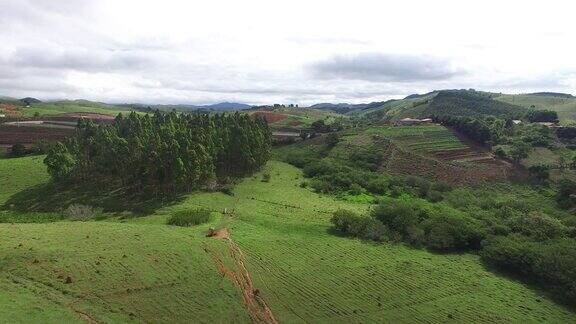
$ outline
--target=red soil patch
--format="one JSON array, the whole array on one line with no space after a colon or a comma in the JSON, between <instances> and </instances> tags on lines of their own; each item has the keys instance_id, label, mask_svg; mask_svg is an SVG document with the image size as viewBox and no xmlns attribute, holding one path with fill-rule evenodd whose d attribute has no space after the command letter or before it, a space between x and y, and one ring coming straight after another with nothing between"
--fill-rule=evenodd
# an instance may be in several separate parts
<instances>
[{"instance_id":1,"label":"red soil patch","mask_svg":"<svg viewBox=\"0 0 576 324\"><path fill-rule=\"evenodd\" d=\"M384 150L384 159L380 169L394 174L409 175L415 175L445 182L453 185L474 184L486 181L505 179L513 175L514 170L510 165L494 159L485 152L477 152L475 155L473 148L467 151L463 150L455 150L456 156L447 153L440 157L436 153L436 158L432 158L424 156L408 151L402 149L389 141L381 139L379 144ZM453 159L456 157L463 158L463 154L469 158L487 156L478 162L472 161L463 163Z\"/></svg>"},{"instance_id":2,"label":"red soil patch","mask_svg":"<svg viewBox=\"0 0 576 324\"><path fill-rule=\"evenodd\" d=\"M221 259L227 256L221 254L206 247L203 249L210 254L220 274L230 280L240 292L249 315L254 323L278 324L278 323L259 289L255 289L253 282L244 262L245 258L241 250L232 240L228 239L229 251L229 257L234 263L233 269L227 268L225 264ZM224 231L228 234L228 230Z\"/></svg>"},{"instance_id":3,"label":"red soil patch","mask_svg":"<svg viewBox=\"0 0 576 324\"><path fill-rule=\"evenodd\" d=\"M277 113L265 111L257 111L253 113L252 112L252 116L259 117L261 117L265 119L267 123L271 124L282 120L288 117L288 115Z\"/></svg>"},{"instance_id":4,"label":"red soil patch","mask_svg":"<svg viewBox=\"0 0 576 324\"><path fill-rule=\"evenodd\" d=\"M30 127L11 125L0 125L0 144L14 144L18 143L23 144L29 144L38 142L40 140L51 142L56 141L60 141L74 134L74 129L53 128L43 127Z\"/></svg>"},{"instance_id":5,"label":"red soil patch","mask_svg":"<svg viewBox=\"0 0 576 324\"><path fill-rule=\"evenodd\" d=\"M227 228L221 228L223 229L216 230L210 229L207 235L207 237L211 237L217 239L222 239L226 240L230 238L230 234Z\"/></svg>"},{"instance_id":6,"label":"red soil patch","mask_svg":"<svg viewBox=\"0 0 576 324\"><path fill-rule=\"evenodd\" d=\"M293 121L289 122L289 125L292 126L298 126L302 124L302 122L300 121L294 120L296 121Z\"/></svg>"},{"instance_id":7,"label":"red soil patch","mask_svg":"<svg viewBox=\"0 0 576 324\"><path fill-rule=\"evenodd\" d=\"M10 118L19 117L21 114L18 107L16 105L5 103L0 103L0 113L5 115Z\"/></svg>"}]
</instances>

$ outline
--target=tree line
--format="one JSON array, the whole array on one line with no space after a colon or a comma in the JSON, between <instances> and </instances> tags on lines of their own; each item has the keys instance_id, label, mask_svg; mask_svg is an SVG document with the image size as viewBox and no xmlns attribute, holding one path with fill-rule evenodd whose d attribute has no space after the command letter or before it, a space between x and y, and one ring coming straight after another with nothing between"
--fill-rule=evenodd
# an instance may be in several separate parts
<instances>
[{"instance_id":1,"label":"tree line","mask_svg":"<svg viewBox=\"0 0 576 324\"><path fill-rule=\"evenodd\" d=\"M247 175L261 168L269 158L271 150L271 132L266 122L259 118L254 119L245 114L192 114L162 113L157 111L152 115L140 115L133 112L127 116L120 114L116 117L114 125L100 125L87 121L79 121L75 136L62 143L58 143L52 147L44 161L52 178L56 181L73 179L77 181L91 181L98 178L121 180L122 185L132 187L140 191L146 188L151 188L155 191L172 192L191 190L229 178Z\"/></svg>"}]
</instances>

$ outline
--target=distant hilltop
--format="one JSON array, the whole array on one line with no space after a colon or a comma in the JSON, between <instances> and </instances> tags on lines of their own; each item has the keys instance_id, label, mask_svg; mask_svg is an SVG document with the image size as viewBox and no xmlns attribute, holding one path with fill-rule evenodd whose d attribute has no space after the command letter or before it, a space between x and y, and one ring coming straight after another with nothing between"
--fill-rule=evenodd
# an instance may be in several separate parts
<instances>
[{"instance_id":1,"label":"distant hilltop","mask_svg":"<svg viewBox=\"0 0 576 324\"><path fill-rule=\"evenodd\" d=\"M540 96L555 97L570 98L574 98L574 96L570 94L553 92L537 92L533 93L529 93L528 95Z\"/></svg>"}]
</instances>

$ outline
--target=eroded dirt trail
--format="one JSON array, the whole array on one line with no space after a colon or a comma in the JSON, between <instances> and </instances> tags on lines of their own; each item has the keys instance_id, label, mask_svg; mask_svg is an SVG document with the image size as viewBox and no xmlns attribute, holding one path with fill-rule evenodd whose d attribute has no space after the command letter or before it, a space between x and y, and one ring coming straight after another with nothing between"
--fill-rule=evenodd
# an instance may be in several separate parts
<instances>
[{"instance_id":1,"label":"eroded dirt trail","mask_svg":"<svg viewBox=\"0 0 576 324\"><path fill-rule=\"evenodd\" d=\"M243 253L239 247L226 235L223 237L214 237L225 240L228 246L229 257L233 264L234 269L230 269L223 261L223 256L218 252L206 246L205 251L210 254L218 269L221 275L227 277L240 291L246 308L251 318L254 323L278 323L260 291L255 288L251 277L245 265L245 258Z\"/></svg>"}]
</instances>

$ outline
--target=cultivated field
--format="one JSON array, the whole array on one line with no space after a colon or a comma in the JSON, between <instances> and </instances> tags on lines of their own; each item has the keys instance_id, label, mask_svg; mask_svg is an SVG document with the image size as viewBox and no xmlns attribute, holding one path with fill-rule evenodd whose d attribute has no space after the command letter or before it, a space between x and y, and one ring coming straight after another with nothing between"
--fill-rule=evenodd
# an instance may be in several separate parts
<instances>
[{"instance_id":1,"label":"cultivated field","mask_svg":"<svg viewBox=\"0 0 576 324\"><path fill-rule=\"evenodd\" d=\"M265 110L258 110L249 113L251 114L261 116L265 118L273 129L292 129L309 128L313 122L322 119L327 123L331 123L335 117L340 116L338 114L331 112L305 108L278 107Z\"/></svg>"},{"instance_id":2,"label":"cultivated field","mask_svg":"<svg viewBox=\"0 0 576 324\"><path fill-rule=\"evenodd\" d=\"M62 140L74 133L74 129L69 127L63 128L56 125L44 125L47 127L43 127L40 125L28 125L24 126L14 125L0 124L0 144L4 144L8 145L17 143L28 144L33 144L41 140L48 141L55 141Z\"/></svg>"},{"instance_id":3,"label":"cultivated field","mask_svg":"<svg viewBox=\"0 0 576 324\"><path fill-rule=\"evenodd\" d=\"M384 158L382 162L381 170L395 174L417 175L435 179L439 179L449 183L474 183L491 179L503 179L508 176L510 169L506 163L496 160L489 152L464 142L451 130L439 125L424 125L422 126L380 126L344 133L342 143L338 144L331 154L347 155L355 148L371 151L381 151Z\"/></svg>"},{"instance_id":4,"label":"cultivated field","mask_svg":"<svg viewBox=\"0 0 576 324\"><path fill-rule=\"evenodd\" d=\"M100 221L76 222L65 221L48 224L0 224L0 252L3 257L0 269L0 308L12 322L37 321L54 323L92 321L116 322L129 320L159 322L194 320L200 322L248 322L257 315L258 305L267 305L273 317L280 322L467 322L574 322L576 318L573 313L554 303L537 291L511 279L494 274L483 267L475 255L443 255L410 248L400 244L373 244L328 234L330 213L338 208L365 211L370 205L343 201L316 194L299 186L302 179L301 171L287 164L271 161L264 171L271 175L270 182L263 182L260 174L245 180L234 188L234 196L217 193L195 193L146 217ZM15 193L45 182L47 178L40 157L0 160L0 171L12 171L0 178L0 187L9 189L0 195L0 206ZM212 222L197 227L182 228L165 225L165 221L175 210L204 207L214 210ZM208 238L204 235L208 227L227 227L231 241ZM229 216L220 216L225 208Z\"/></svg>"}]
</instances>

